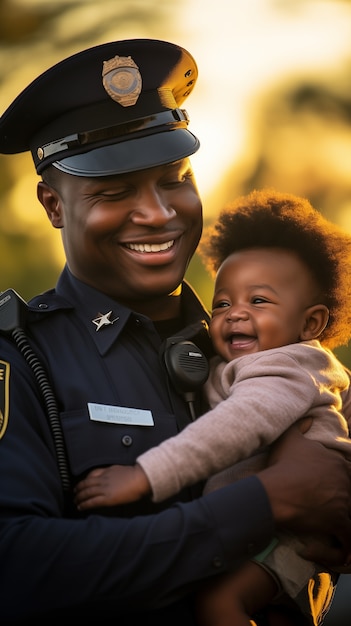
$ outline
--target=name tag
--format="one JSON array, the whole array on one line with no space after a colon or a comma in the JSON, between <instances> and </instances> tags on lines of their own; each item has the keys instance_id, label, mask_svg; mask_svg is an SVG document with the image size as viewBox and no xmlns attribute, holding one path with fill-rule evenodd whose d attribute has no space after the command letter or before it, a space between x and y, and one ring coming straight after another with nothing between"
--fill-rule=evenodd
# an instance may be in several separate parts
<instances>
[{"instance_id":1,"label":"name tag","mask_svg":"<svg viewBox=\"0 0 351 626\"><path fill-rule=\"evenodd\" d=\"M109 423L140 426L153 426L154 422L151 410L136 409L132 408L115 406L92 403L88 403L88 408L90 419L94 421Z\"/></svg>"}]
</instances>

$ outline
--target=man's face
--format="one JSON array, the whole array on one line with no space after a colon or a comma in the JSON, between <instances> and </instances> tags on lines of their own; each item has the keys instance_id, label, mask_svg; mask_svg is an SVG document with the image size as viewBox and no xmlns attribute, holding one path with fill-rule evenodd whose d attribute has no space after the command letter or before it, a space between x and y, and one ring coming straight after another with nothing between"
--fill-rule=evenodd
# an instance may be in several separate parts
<instances>
[{"instance_id":1,"label":"man's face","mask_svg":"<svg viewBox=\"0 0 351 626\"><path fill-rule=\"evenodd\" d=\"M189 160L185 159L177 162L131 173L101 178L81 178L60 173L58 187L52 197L43 183L39 185L39 198L44 205L53 225L61 230L68 266L77 278L116 299L127 304L163 296L175 290L183 278L189 262L197 247L202 229L202 208Z\"/></svg>"}]
</instances>

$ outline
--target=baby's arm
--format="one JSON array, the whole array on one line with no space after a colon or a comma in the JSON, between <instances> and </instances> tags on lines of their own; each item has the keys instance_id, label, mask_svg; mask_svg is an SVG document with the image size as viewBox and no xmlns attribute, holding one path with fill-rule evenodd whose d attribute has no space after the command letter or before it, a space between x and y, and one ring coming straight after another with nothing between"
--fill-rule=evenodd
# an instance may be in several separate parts
<instances>
[{"instance_id":1,"label":"baby's arm","mask_svg":"<svg viewBox=\"0 0 351 626\"><path fill-rule=\"evenodd\" d=\"M275 350L273 356L270 350L248 355L225 364L223 371L218 373L224 395L229 395L215 406L216 396L212 403L213 408L173 437L166 440L156 447L146 451L137 458L151 485L153 502L159 502L181 491L184 487L204 480L271 444L292 424L313 410L317 411L317 406L323 404L323 413L328 412L328 405L336 406L339 401L337 381L334 385L334 364L328 368L327 359L323 351L300 344ZM335 410L333 414L334 431L333 436L328 423L328 442L335 435L339 440L346 431L335 418ZM322 400L316 372L323 371L322 386L325 391ZM340 365L340 376L347 385L347 377ZM212 370L215 381L216 370ZM301 363L297 358L298 349ZM344 444L349 446L349 440Z\"/></svg>"},{"instance_id":2,"label":"baby's arm","mask_svg":"<svg viewBox=\"0 0 351 626\"><path fill-rule=\"evenodd\" d=\"M145 474L139 465L130 466L115 465L107 467L95 469L90 472L83 480L78 483L75 489L75 502L79 510L82 510L104 506L111 506L123 504L138 500L151 493L150 485Z\"/></svg>"}]
</instances>

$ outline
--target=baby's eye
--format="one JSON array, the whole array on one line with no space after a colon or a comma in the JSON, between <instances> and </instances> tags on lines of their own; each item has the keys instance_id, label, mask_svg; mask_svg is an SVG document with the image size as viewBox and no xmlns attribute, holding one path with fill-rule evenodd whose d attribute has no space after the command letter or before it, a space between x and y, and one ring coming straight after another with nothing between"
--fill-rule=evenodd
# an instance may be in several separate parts
<instances>
[{"instance_id":1,"label":"baby's eye","mask_svg":"<svg viewBox=\"0 0 351 626\"><path fill-rule=\"evenodd\" d=\"M267 299L263 297L259 296L256 296L252 298L252 303L255 304L266 303L267 301Z\"/></svg>"},{"instance_id":2,"label":"baby's eye","mask_svg":"<svg viewBox=\"0 0 351 626\"><path fill-rule=\"evenodd\" d=\"M216 310L214 309L230 307L230 303L226 301L217 301L219 302L215 302L212 307L212 311Z\"/></svg>"}]
</instances>

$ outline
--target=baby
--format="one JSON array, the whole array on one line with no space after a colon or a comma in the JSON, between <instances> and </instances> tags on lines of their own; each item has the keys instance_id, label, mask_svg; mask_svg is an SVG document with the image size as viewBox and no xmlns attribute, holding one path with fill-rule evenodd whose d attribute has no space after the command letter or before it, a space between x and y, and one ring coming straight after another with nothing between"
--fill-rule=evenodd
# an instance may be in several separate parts
<instances>
[{"instance_id":1,"label":"baby","mask_svg":"<svg viewBox=\"0 0 351 626\"><path fill-rule=\"evenodd\" d=\"M205 233L201 251L210 269L216 272L210 332L215 352L205 390L210 410L180 433L138 457L134 467L113 466L94 470L76 486L76 503L79 509L121 504L149 495L156 501L164 500L187 486L208 478L206 490L214 489L231 480L235 480L264 466L268 446L293 423L308 414L311 424L306 435L351 457L348 423L341 411L349 390L349 374L330 350L347 342L351 335L351 237L319 214L306 199L272 190L262 190L238 199L221 213L216 224ZM198 620L205 626L248 626L252 617L279 595L299 610L296 624L319 624L331 602L335 578L332 573L300 557L301 542L295 537L279 536L269 549L198 596Z\"/></svg>"}]
</instances>

